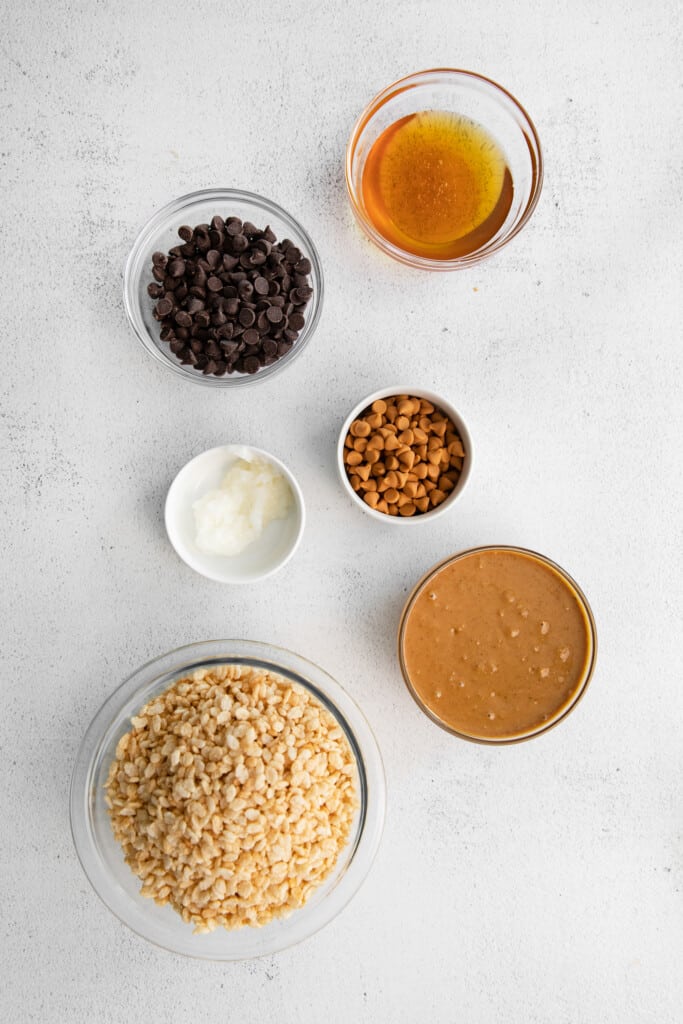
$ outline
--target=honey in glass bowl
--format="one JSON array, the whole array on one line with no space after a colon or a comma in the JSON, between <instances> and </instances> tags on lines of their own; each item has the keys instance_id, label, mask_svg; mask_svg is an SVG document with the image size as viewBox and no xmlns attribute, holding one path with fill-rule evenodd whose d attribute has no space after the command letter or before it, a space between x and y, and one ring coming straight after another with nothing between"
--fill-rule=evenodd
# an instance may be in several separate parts
<instances>
[{"instance_id":1,"label":"honey in glass bowl","mask_svg":"<svg viewBox=\"0 0 683 1024\"><path fill-rule=\"evenodd\" d=\"M485 128L471 119L449 111L425 110L401 118L383 130L368 153L362 178L362 194L366 212L377 230L394 245L417 256L449 260L475 252L492 239L504 224L512 204L514 190L512 176L503 150Z\"/></svg>"}]
</instances>

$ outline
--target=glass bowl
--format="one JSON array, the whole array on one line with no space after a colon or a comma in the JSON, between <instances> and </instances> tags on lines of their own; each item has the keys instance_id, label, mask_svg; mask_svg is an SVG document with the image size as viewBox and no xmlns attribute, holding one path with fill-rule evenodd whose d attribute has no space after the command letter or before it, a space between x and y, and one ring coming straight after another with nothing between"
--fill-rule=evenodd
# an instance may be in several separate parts
<instances>
[{"instance_id":1,"label":"glass bowl","mask_svg":"<svg viewBox=\"0 0 683 1024\"><path fill-rule=\"evenodd\" d=\"M265 643L236 640L215 640L187 645L148 662L122 683L97 712L82 741L73 773L70 797L71 829L78 857L95 891L114 914L140 936L172 952L207 960L231 961L273 954L312 935L335 917L357 891L370 868L379 845L385 814L385 780L379 748L365 717L341 686L319 667L296 654ZM246 927L231 931L220 928L206 934L196 934L170 906L159 906L151 899L140 895L140 881L131 871L113 834L104 797L104 786L119 738L130 729L130 719L150 698L166 689L174 680L195 670L225 664L239 664L272 670L308 689L330 712L343 729L356 758L359 805L349 842L341 853L333 873L314 891L306 904L287 917L258 928Z\"/></svg>"},{"instance_id":2,"label":"glass bowl","mask_svg":"<svg viewBox=\"0 0 683 1024\"><path fill-rule=\"evenodd\" d=\"M352 131L346 152L346 183L353 211L362 229L383 252L408 266L435 271L457 270L474 264L501 249L519 232L529 219L539 199L543 177L543 162L537 132L527 113L513 96L491 80L469 71L441 68L416 73L394 83L377 95L360 115ZM493 236L473 252L450 259L434 259L416 255L398 247L379 232L368 214L363 196L362 179L368 154L383 131L400 119L425 110L449 112L462 115L481 125L497 142L505 154L513 182L514 192L511 207L504 222Z\"/></svg>"},{"instance_id":3,"label":"glass bowl","mask_svg":"<svg viewBox=\"0 0 683 1024\"><path fill-rule=\"evenodd\" d=\"M249 192L233 189L216 188L200 190L181 197L164 206L147 222L138 235L125 266L123 288L125 309L132 327L147 351L165 366L187 380L214 387L233 387L251 384L269 379L290 365L300 354L314 333L321 313L323 294L323 276L319 255L308 233L292 216L274 202ZM160 337L160 326L153 316L154 300L147 294L147 286L152 280L152 254L156 251L168 252L171 247L183 243L176 232L181 225L188 224L193 227L201 223L209 223L216 214L226 217L235 216L251 221L261 230L269 224L279 241L289 237L311 262L311 286L314 292L305 310L305 324L291 350L276 362L252 374L234 372L220 377L203 374L201 370L180 363Z\"/></svg>"},{"instance_id":4,"label":"glass bowl","mask_svg":"<svg viewBox=\"0 0 683 1024\"><path fill-rule=\"evenodd\" d=\"M417 583L409 595L401 616L398 633L398 658L403 678L409 692L422 711L438 726L453 735L472 742L490 746L504 746L529 740L555 727L571 713L584 695L594 671L597 657L597 628L591 608L583 591L567 572L549 558L534 551L514 546L496 545L487 545L461 551L445 559L430 569ZM526 556L552 569L563 581L572 592L584 616L588 639L585 665L579 682L566 703L560 706L549 720L532 729L501 737L488 737L473 735L459 731L437 716L422 699L413 686L406 664L404 650L406 626L411 611L419 595L443 569L462 558L485 551L509 552Z\"/></svg>"}]
</instances>

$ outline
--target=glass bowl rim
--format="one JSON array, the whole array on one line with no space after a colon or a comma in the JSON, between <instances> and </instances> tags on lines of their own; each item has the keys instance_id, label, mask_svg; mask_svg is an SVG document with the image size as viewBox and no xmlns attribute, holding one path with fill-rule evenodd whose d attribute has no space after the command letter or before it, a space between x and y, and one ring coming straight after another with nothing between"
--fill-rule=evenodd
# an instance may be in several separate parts
<instances>
[{"instance_id":1,"label":"glass bowl rim","mask_svg":"<svg viewBox=\"0 0 683 1024\"><path fill-rule=\"evenodd\" d=\"M348 196L353 213L366 235L381 251L400 262L415 269L448 272L474 265L503 248L519 233L529 220L539 202L544 180L544 160L539 136L534 123L525 108L513 94L494 80L479 73L463 69L447 67L435 67L412 73L396 80L376 94L363 109L353 125L346 148L345 177ZM437 260L415 255L393 244L378 231L364 212L354 182L352 163L358 138L363 129L388 100L412 87L421 87L429 77L445 75L466 81L471 80L482 83L490 90L492 95L500 94L513 104L521 115L533 143L535 160L535 173L528 200L519 218L503 236L494 239L472 253L449 260Z\"/></svg>"},{"instance_id":2,"label":"glass bowl rim","mask_svg":"<svg viewBox=\"0 0 683 1024\"><path fill-rule=\"evenodd\" d=\"M231 638L203 641L182 645L146 661L126 677L105 699L93 716L78 747L71 778L69 796L69 814L72 839L81 868L98 898L120 922L145 941L156 947L180 956L210 962L237 962L273 955L310 938L340 914L360 889L372 866L381 841L386 814L386 778L379 745L363 711L341 684L316 663L289 649L265 642ZM324 899L313 911L319 917L308 930L292 939L285 935L270 948L256 953L227 955L186 952L149 935L130 921L114 893L115 879L103 862L92 824L92 782L100 767L103 754L114 730L114 722L131 698L162 680L164 689L184 673L209 665L227 664L229 659L232 664L259 664L285 676L291 676L329 710L346 735L357 762L360 804L359 821L349 843L350 851L342 873ZM309 680L301 674L300 668L308 668L335 691L333 697L313 678ZM340 886L355 861L357 868L340 899ZM299 668L278 665L273 659L279 655L299 663ZM308 903L282 920L284 925L298 913L306 913ZM226 654L230 646L243 649L239 655ZM336 893L331 913L327 899ZM224 648L222 654L210 653L217 648ZM353 725L349 720L349 709L354 719ZM327 905L328 913L319 913Z\"/></svg>"},{"instance_id":3,"label":"glass bowl rim","mask_svg":"<svg viewBox=\"0 0 683 1024\"><path fill-rule=\"evenodd\" d=\"M533 550L516 545L480 545L462 550L446 557L426 571L410 591L400 616L397 638L398 659L404 682L411 696L420 709L432 722L451 735L469 742L489 747L509 746L534 739L560 724L576 707L583 697L593 676L597 660L598 643L597 628L592 609L582 589L568 572L547 556ZM438 718L419 697L410 680L403 656L403 641L408 616L420 591L439 571L462 558L484 551L508 551L529 556L551 567L574 591L586 617L591 648L583 677L575 694L557 716L539 729L512 737L492 738L472 736L457 730Z\"/></svg>"},{"instance_id":4,"label":"glass bowl rim","mask_svg":"<svg viewBox=\"0 0 683 1024\"><path fill-rule=\"evenodd\" d=\"M129 326L148 353L183 379L202 386L227 388L261 383L275 376L290 365L307 345L318 326L322 310L324 294L324 277L320 255L309 233L296 218L276 202L259 194L235 188L213 187L192 191L169 201L153 213L138 232L124 265L122 286L124 306ZM140 302L133 284L144 247L175 213L181 213L195 203L207 201L213 198L218 202L228 202L233 199L257 210L273 214L281 219L300 235L308 248L307 254L315 271L314 278L319 284L313 288L311 316L305 326L306 333L302 343L297 342L284 358L254 374L217 377L191 374L183 364L176 362L158 348L142 321Z\"/></svg>"}]
</instances>

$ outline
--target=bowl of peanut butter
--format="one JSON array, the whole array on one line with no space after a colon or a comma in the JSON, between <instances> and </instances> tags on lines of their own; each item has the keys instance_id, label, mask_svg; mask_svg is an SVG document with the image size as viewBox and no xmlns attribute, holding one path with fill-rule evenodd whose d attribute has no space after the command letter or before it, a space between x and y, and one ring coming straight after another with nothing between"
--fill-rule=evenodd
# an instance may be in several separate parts
<instances>
[{"instance_id":1,"label":"bowl of peanut butter","mask_svg":"<svg viewBox=\"0 0 683 1024\"><path fill-rule=\"evenodd\" d=\"M402 613L398 639L399 662L408 690L424 712L438 725L461 738L494 745L518 742L539 735L562 721L582 698L594 670L597 651L597 635L594 617L584 593L565 571L545 556L518 547L488 546L468 550L452 556L432 568L415 586Z\"/></svg>"}]
</instances>

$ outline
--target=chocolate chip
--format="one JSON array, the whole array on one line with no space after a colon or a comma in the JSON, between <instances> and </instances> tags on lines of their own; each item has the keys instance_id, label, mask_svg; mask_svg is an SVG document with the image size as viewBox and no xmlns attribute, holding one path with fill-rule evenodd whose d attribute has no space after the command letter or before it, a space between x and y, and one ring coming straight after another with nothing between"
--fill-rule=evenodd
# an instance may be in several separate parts
<instances>
[{"instance_id":1,"label":"chocolate chip","mask_svg":"<svg viewBox=\"0 0 683 1024\"><path fill-rule=\"evenodd\" d=\"M233 216L224 219L216 213L210 224L200 224L193 229L184 224L177 230L183 245L172 247L167 254L155 252L152 257L152 280L147 286L150 299L157 300L152 314L160 324L160 339L168 343L172 356L185 365L194 366L207 376L238 372L254 374L262 367L269 366L290 351L305 322L303 312L313 293L309 278L311 263L289 238L279 243L270 227L261 230L252 223Z\"/></svg>"},{"instance_id":2,"label":"chocolate chip","mask_svg":"<svg viewBox=\"0 0 683 1024\"><path fill-rule=\"evenodd\" d=\"M186 268L185 261L182 259L176 258L169 263L167 269L169 275L173 278L178 278L183 276Z\"/></svg>"},{"instance_id":3,"label":"chocolate chip","mask_svg":"<svg viewBox=\"0 0 683 1024\"><path fill-rule=\"evenodd\" d=\"M283 318L283 313L281 308L277 306L270 306L265 314L267 318L270 323L275 324L279 323Z\"/></svg>"}]
</instances>

